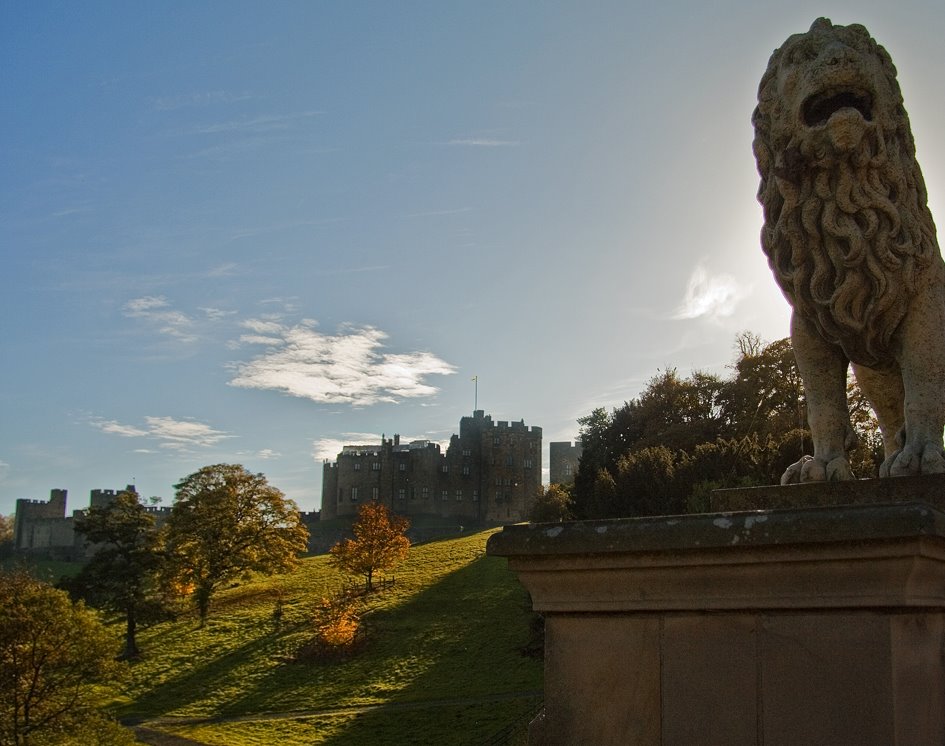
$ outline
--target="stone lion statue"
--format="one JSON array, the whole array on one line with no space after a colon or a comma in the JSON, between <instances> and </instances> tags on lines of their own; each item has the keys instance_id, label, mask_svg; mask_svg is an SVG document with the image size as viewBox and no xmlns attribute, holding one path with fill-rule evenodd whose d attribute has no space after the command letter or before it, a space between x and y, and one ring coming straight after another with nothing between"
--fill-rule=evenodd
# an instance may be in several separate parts
<instances>
[{"instance_id":1,"label":"stone lion statue","mask_svg":"<svg viewBox=\"0 0 945 746\"><path fill-rule=\"evenodd\" d=\"M814 452L786 470L781 483L853 479L846 452L855 443L845 397L848 364L877 415L886 449L880 476L944 473L943 432L945 425L945 271L910 128L894 66L887 52L859 25L840 26L821 17L806 33L793 35L773 53L759 87L759 103L753 114L754 150L761 179L758 195L764 214L761 242L777 283L792 306L791 338L806 393Z\"/></svg>"}]
</instances>

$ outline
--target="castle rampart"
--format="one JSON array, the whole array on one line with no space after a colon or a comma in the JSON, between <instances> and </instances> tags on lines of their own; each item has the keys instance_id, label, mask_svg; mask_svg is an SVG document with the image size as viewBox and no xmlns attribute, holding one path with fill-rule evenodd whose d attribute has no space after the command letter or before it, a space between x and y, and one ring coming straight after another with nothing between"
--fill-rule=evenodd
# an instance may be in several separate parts
<instances>
[{"instance_id":1,"label":"castle rampart","mask_svg":"<svg viewBox=\"0 0 945 746\"><path fill-rule=\"evenodd\" d=\"M325 462L323 466L322 519L355 515L360 504L374 499L386 505L394 512L407 515L433 515L474 523L506 523L526 520L541 486L541 427L526 427L524 422L494 421L480 409L471 416L461 418L459 433L452 436L444 454L438 444L422 441L401 444L398 434L392 439L383 438L380 445L345 445L334 462Z\"/></svg>"}]
</instances>

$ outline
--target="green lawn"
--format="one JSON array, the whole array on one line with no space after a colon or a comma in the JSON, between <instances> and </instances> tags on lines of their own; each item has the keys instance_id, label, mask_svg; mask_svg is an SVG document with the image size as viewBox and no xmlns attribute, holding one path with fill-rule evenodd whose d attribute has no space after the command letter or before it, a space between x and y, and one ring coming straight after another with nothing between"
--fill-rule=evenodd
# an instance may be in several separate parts
<instances>
[{"instance_id":1,"label":"green lawn","mask_svg":"<svg viewBox=\"0 0 945 746\"><path fill-rule=\"evenodd\" d=\"M532 711L539 701L533 693L541 688L542 664L520 653L530 637L526 595L502 559L485 557L484 550L489 531L411 548L408 560L393 572L394 585L369 597L362 620L367 638L358 655L344 662L295 664L291 656L310 635L309 616L315 602L341 586L342 576L328 566L326 556L307 558L293 574L252 580L219 594L203 629L191 615L144 631L139 640L146 657L133 665L125 695L114 703L118 716L209 744L240 746L244 744L477 743ZM271 615L280 596L285 604L282 622L278 630Z\"/></svg>"}]
</instances>

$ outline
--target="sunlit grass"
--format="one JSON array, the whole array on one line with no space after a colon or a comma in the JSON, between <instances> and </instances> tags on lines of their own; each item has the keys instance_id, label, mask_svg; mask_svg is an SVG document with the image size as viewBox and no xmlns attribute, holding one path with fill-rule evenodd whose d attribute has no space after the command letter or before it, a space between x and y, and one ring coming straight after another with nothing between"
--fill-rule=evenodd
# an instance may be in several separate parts
<instances>
[{"instance_id":1,"label":"sunlit grass","mask_svg":"<svg viewBox=\"0 0 945 746\"><path fill-rule=\"evenodd\" d=\"M175 734L193 739L211 746L270 746L274 744L434 744L438 746L464 746L484 740L507 725L522 719L523 707L521 701L440 707L431 709L373 711L344 715L329 715L274 722L239 722L168 729ZM526 743L523 737L511 744ZM533 700L526 704L526 709L535 705ZM435 723L435 730L431 729L431 723Z\"/></svg>"},{"instance_id":2,"label":"sunlit grass","mask_svg":"<svg viewBox=\"0 0 945 746\"><path fill-rule=\"evenodd\" d=\"M502 559L484 557L487 531L460 538L413 547L407 561L393 571L394 585L367 597L361 618L366 637L360 652L347 661L292 663L294 653L312 635L311 614L317 601L339 589L344 579L321 556L304 560L301 567L290 575L253 579L219 594L203 629L192 615L145 630L138 639L146 657L134 665L126 695L115 705L121 718L144 720L185 717L229 719L292 712L319 714L301 719L179 724L165 720L154 725L208 744L305 743L451 743L449 734L459 727L468 743L472 732L484 738L536 705L526 697L486 704L481 701L496 695L533 691L541 688L541 664L520 654L529 636L525 594ZM342 708L413 703L409 709L337 713ZM422 740L390 740L383 730L396 721L402 725L393 732L426 734ZM282 622L277 626L272 614L282 598ZM441 704L457 700L469 700L464 704Z\"/></svg>"}]
</instances>

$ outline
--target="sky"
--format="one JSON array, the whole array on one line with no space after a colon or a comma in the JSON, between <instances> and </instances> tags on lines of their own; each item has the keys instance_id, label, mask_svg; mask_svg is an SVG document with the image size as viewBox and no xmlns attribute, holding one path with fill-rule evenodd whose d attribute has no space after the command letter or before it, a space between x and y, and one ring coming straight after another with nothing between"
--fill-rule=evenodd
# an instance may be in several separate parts
<instances>
[{"instance_id":1,"label":"sky","mask_svg":"<svg viewBox=\"0 0 945 746\"><path fill-rule=\"evenodd\" d=\"M866 25L896 62L935 216L945 212L945 44L945 7L940 0L781 2L746 0L520 2L62 2L5 0L0 9L0 513L12 514L17 498L47 499L51 488L69 489L69 511L87 506L90 489L136 485L141 495L173 500L174 484L206 464L239 463L265 476L306 511L320 507L322 462L346 443L378 443L382 435L445 442L476 406L496 418L543 427L547 481L547 443L576 437L578 417L634 399L659 370L727 372L736 334L747 329L770 341L787 336L789 314L759 247L760 220L750 118L769 55L792 33L805 31L817 16Z\"/></svg>"}]
</instances>

